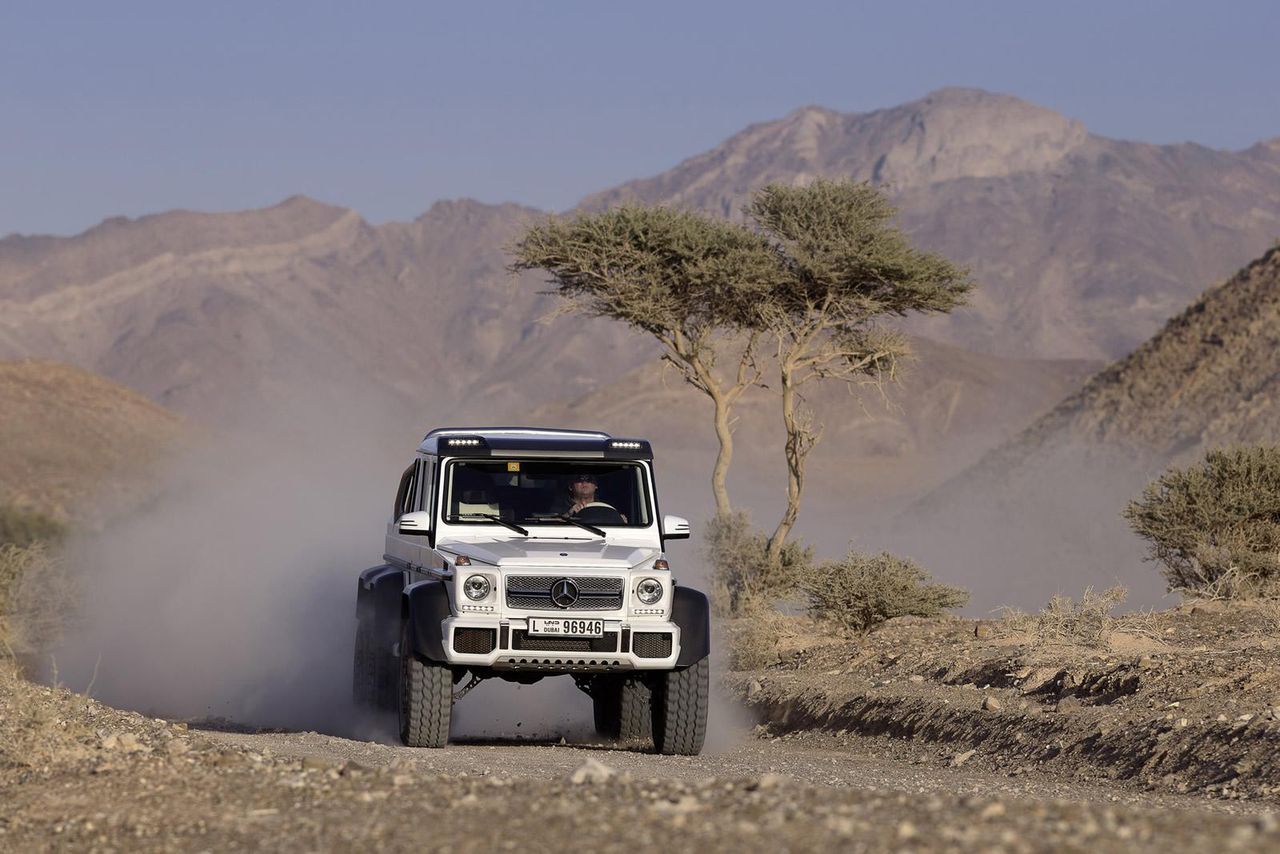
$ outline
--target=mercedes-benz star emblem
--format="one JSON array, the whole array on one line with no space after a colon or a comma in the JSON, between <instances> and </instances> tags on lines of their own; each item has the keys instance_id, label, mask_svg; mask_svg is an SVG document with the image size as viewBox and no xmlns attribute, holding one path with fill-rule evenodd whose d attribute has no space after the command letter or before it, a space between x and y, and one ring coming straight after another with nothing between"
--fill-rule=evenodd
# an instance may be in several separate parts
<instances>
[{"instance_id":1,"label":"mercedes-benz star emblem","mask_svg":"<svg viewBox=\"0 0 1280 854\"><path fill-rule=\"evenodd\" d=\"M552 584L550 595L554 604L561 608L567 608L573 605L579 599L579 591L577 586L571 579L561 579Z\"/></svg>"}]
</instances>

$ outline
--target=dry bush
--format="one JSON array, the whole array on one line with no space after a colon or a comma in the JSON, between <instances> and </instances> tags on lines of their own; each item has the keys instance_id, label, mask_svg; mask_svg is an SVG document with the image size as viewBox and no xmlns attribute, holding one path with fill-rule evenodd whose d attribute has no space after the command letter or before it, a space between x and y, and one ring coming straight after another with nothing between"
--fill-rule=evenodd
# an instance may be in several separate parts
<instances>
[{"instance_id":1,"label":"dry bush","mask_svg":"<svg viewBox=\"0 0 1280 854\"><path fill-rule=\"evenodd\" d=\"M781 656L782 640L788 632L790 619L770 606L751 607L741 618L728 621L725 626L729 666L731 670L745 671L761 669L777 663Z\"/></svg>"},{"instance_id":2,"label":"dry bush","mask_svg":"<svg viewBox=\"0 0 1280 854\"><path fill-rule=\"evenodd\" d=\"M1110 613L1127 599L1127 588L1118 585L1099 593L1087 587L1078 603L1070 597L1056 594L1038 613L1031 614L1012 608L1004 608L1003 623L1011 631L1030 634L1039 645L1075 645L1102 648L1113 631L1123 628L1136 628L1140 617L1133 620L1133 626L1121 623L1128 618L1116 618Z\"/></svg>"},{"instance_id":3,"label":"dry bush","mask_svg":"<svg viewBox=\"0 0 1280 854\"><path fill-rule=\"evenodd\" d=\"M844 559L825 563L809 570L802 577L802 587L809 600L809 613L816 619L834 623L847 631L864 634L889 619L902 616L937 617L949 609L965 606L969 598L969 592L958 587L933 582L928 572L913 561L887 553L869 554L850 551Z\"/></svg>"},{"instance_id":4,"label":"dry bush","mask_svg":"<svg viewBox=\"0 0 1280 854\"><path fill-rule=\"evenodd\" d=\"M1143 496L1129 504L1124 513L1134 531L1149 541L1150 558L1164 564L1162 571L1171 590L1200 598L1245 598L1280 594L1280 446L1256 445L1209 451L1199 463L1186 469L1172 467L1144 489Z\"/></svg>"},{"instance_id":5,"label":"dry bush","mask_svg":"<svg viewBox=\"0 0 1280 854\"><path fill-rule=\"evenodd\" d=\"M75 586L64 565L44 544L38 543L24 547L7 544L0 547L0 649L10 656L26 657L51 646L70 617L76 601Z\"/></svg>"},{"instance_id":6,"label":"dry bush","mask_svg":"<svg viewBox=\"0 0 1280 854\"><path fill-rule=\"evenodd\" d=\"M713 568L712 603L717 615L729 617L741 615L751 610L766 607L769 602L794 595L801 576L812 566L813 550L793 540L785 544L778 562L772 563L766 558L768 535L752 527L748 514L741 511L716 517L708 523L705 536L705 556Z\"/></svg>"},{"instance_id":7,"label":"dry bush","mask_svg":"<svg viewBox=\"0 0 1280 854\"><path fill-rule=\"evenodd\" d=\"M62 539L65 533L65 526L51 517L39 512L21 509L10 505L0 506L0 546L13 545L24 547L40 542L56 543Z\"/></svg>"}]
</instances>

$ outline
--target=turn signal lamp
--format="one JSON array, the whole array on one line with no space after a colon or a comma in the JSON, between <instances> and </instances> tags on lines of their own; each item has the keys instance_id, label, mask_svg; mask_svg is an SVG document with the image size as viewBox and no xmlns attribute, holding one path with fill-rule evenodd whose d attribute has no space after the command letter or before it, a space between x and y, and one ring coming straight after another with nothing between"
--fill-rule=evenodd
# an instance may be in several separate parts
<instances>
[{"instance_id":1,"label":"turn signal lamp","mask_svg":"<svg viewBox=\"0 0 1280 854\"><path fill-rule=\"evenodd\" d=\"M660 570L669 571L670 567L668 561L664 559L659 559L654 561L653 568L655 570Z\"/></svg>"}]
</instances>

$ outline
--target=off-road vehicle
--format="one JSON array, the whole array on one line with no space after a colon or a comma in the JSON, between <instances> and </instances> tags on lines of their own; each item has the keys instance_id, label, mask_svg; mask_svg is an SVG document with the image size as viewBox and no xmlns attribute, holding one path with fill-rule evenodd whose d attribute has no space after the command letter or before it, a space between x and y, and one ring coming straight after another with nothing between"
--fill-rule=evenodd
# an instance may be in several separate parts
<instances>
[{"instance_id":1,"label":"off-road vehicle","mask_svg":"<svg viewBox=\"0 0 1280 854\"><path fill-rule=\"evenodd\" d=\"M400 737L407 746L440 747L448 741L453 703L483 679L496 678L528 684L550 676L568 676L592 698L597 730L603 735L635 742L650 738L659 753L698 754L704 743L708 702L709 609L706 595L676 582L663 550L667 540L689 538L687 520L659 514L651 446L646 440L614 438L602 432L518 428L432 429L401 478L387 530L385 563L361 572L358 586L353 691L357 702L398 711Z\"/></svg>"}]
</instances>

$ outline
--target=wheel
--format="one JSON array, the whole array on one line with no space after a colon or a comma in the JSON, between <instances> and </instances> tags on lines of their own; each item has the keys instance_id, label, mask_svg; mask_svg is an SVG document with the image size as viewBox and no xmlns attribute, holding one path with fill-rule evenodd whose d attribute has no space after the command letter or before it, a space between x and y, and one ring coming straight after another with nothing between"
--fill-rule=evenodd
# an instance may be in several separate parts
<instances>
[{"instance_id":1,"label":"wheel","mask_svg":"<svg viewBox=\"0 0 1280 854\"><path fill-rule=\"evenodd\" d=\"M650 738L652 734L652 692L648 685L636 679L623 680L620 693L618 739L622 741L630 741Z\"/></svg>"},{"instance_id":2,"label":"wheel","mask_svg":"<svg viewBox=\"0 0 1280 854\"><path fill-rule=\"evenodd\" d=\"M591 688L595 730L602 737L615 739L619 736L621 687L619 681L610 677L602 676L595 679Z\"/></svg>"},{"instance_id":3,"label":"wheel","mask_svg":"<svg viewBox=\"0 0 1280 854\"><path fill-rule=\"evenodd\" d=\"M660 754L698 755L705 741L709 692L709 661L705 657L689 667L662 674L654 688L652 723L655 747Z\"/></svg>"},{"instance_id":4,"label":"wheel","mask_svg":"<svg viewBox=\"0 0 1280 854\"><path fill-rule=\"evenodd\" d=\"M597 677L592 694L596 733L604 737L626 741L646 739L651 735L652 695L648 686L637 679L622 679L610 676Z\"/></svg>"},{"instance_id":5,"label":"wheel","mask_svg":"<svg viewBox=\"0 0 1280 854\"><path fill-rule=\"evenodd\" d=\"M448 742L453 696L453 680L451 671L447 666L419 660L412 651L409 630L410 624L406 621L402 628L400 644L399 711L400 737L405 746L439 748Z\"/></svg>"},{"instance_id":6,"label":"wheel","mask_svg":"<svg viewBox=\"0 0 1280 854\"><path fill-rule=\"evenodd\" d=\"M373 628L367 620L358 620L355 633L352 678L352 699L359 706L373 705L376 701L377 687L375 669L375 648L373 636Z\"/></svg>"}]
</instances>

